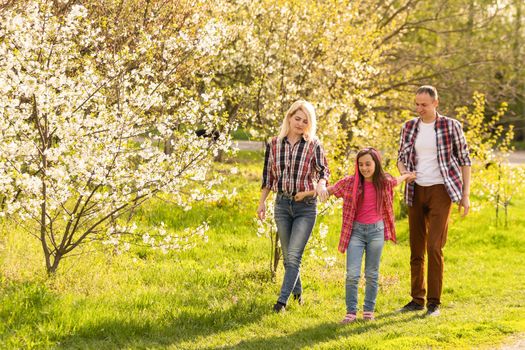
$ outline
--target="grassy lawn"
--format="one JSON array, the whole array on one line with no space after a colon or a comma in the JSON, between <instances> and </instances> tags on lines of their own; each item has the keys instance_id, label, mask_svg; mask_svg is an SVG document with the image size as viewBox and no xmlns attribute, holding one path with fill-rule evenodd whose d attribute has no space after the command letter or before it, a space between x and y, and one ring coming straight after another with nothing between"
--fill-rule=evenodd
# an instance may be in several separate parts
<instances>
[{"instance_id":1,"label":"grassy lawn","mask_svg":"<svg viewBox=\"0 0 525 350\"><path fill-rule=\"evenodd\" d=\"M217 166L226 174L233 164L240 171L229 176L224 188L237 189L237 194L230 200L197 205L188 213L162 201L154 202L143 209L137 220L142 225L158 225L162 220L170 230L178 230L206 219L210 223L209 241L189 251L165 254L135 248L130 254L115 256L107 252L93 252L66 259L54 278L46 278L38 242L23 232L4 222L0 234L0 348L109 349L311 349L493 349L506 342L508 338L525 331L525 196L516 197L510 211L510 227L495 226L493 210L486 205L462 220L454 211L445 252L446 259L442 314L439 318L423 318L422 313L398 314L394 311L409 301L409 253L406 218L397 222L398 244L387 244L383 253L376 321L343 326L338 324L344 315L344 256L336 252L340 226L340 211L319 218L318 223L329 225L328 254L338 257L333 267L305 253L302 270L306 305L300 306L291 301L286 314L273 314L270 309L277 297L283 272L280 265L276 281L272 281L268 267L270 248L269 239L256 236L255 210L258 199L262 158L260 153L241 152L234 160ZM360 289L360 305L364 295Z\"/></svg>"}]
</instances>

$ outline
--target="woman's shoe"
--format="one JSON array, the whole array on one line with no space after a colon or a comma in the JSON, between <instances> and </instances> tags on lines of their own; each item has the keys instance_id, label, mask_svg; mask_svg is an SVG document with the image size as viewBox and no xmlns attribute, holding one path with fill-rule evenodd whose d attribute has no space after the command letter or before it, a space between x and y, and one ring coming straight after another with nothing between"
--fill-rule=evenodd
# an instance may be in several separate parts
<instances>
[{"instance_id":1,"label":"woman's shoe","mask_svg":"<svg viewBox=\"0 0 525 350\"><path fill-rule=\"evenodd\" d=\"M303 305L304 303L304 301L302 297L302 294L293 294L293 300L296 300L299 305Z\"/></svg>"},{"instance_id":2,"label":"woman's shoe","mask_svg":"<svg viewBox=\"0 0 525 350\"><path fill-rule=\"evenodd\" d=\"M286 311L286 304L283 304L279 302L276 302L273 307L273 311L277 313L281 313Z\"/></svg>"}]
</instances>

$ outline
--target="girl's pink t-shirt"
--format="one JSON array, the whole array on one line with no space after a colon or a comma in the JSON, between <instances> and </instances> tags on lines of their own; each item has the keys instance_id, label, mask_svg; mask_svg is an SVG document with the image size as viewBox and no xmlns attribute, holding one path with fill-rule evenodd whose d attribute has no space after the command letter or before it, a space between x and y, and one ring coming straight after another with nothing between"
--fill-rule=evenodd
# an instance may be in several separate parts
<instances>
[{"instance_id":1,"label":"girl's pink t-shirt","mask_svg":"<svg viewBox=\"0 0 525 350\"><path fill-rule=\"evenodd\" d=\"M356 221L363 224L370 224L375 223L383 219L381 214L377 212L376 197L376 190L374 185L372 182L364 181L364 192L362 201L359 202L356 215L355 220Z\"/></svg>"}]
</instances>

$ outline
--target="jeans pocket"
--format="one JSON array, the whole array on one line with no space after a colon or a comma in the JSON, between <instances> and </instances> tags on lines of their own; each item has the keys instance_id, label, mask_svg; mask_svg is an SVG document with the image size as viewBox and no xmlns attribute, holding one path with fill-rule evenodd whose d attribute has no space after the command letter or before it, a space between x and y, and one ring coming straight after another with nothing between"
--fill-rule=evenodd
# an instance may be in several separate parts
<instances>
[{"instance_id":1,"label":"jeans pocket","mask_svg":"<svg viewBox=\"0 0 525 350\"><path fill-rule=\"evenodd\" d=\"M305 198L303 201L304 204L310 206L315 206L317 202L317 201L316 197L307 197L309 198Z\"/></svg>"}]
</instances>

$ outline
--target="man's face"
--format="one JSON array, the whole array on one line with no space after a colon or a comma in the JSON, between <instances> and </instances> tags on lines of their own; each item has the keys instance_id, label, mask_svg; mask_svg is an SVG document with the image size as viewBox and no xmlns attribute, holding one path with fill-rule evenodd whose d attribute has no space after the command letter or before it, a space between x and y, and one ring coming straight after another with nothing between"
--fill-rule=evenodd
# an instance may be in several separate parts
<instances>
[{"instance_id":1,"label":"man's face","mask_svg":"<svg viewBox=\"0 0 525 350\"><path fill-rule=\"evenodd\" d=\"M436 109L438 105L438 100L433 99L429 94L426 93L416 94L415 101L417 114L421 117L426 118L433 118L436 113Z\"/></svg>"}]
</instances>

